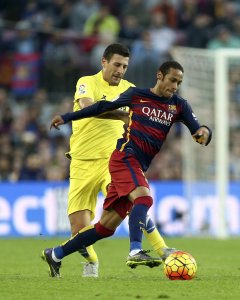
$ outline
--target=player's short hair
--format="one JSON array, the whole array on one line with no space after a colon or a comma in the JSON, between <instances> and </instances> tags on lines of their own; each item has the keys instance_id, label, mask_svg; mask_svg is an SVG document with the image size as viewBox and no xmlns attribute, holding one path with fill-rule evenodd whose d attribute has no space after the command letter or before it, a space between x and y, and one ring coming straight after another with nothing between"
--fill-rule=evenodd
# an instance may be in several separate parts
<instances>
[{"instance_id":1,"label":"player's short hair","mask_svg":"<svg viewBox=\"0 0 240 300\"><path fill-rule=\"evenodd\" d=\"M179 70L183 72L184 74L184 70L181 64L175 61L167 61L163 63L159 68L159 70L163 75L164 76L169 73L169 72L171 68Z\"/></svg>"},{"instance_id":2,"label":"player's short hair","mask_svg":"<svg viewBox=\"0 0 240 300\"><path fill-rule=\"evenodd\" d=\"M103 54L103 57L108 61L110 61L113 55L116 54L120 55L124 57L128 57L130 56L130 52L128 48L125 46L121 44L117 43L112 43L114 44L110 44L105 50Z\"/></svg>"}]
</instances>

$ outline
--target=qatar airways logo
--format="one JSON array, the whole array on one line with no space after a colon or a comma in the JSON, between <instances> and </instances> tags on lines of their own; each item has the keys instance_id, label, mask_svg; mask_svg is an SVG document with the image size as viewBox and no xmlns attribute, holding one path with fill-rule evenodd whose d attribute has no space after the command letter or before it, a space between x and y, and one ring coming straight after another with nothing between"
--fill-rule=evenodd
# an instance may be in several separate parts
<instances>
[{"instance_id":1,"label":"qatar airways logo","mask_svg":"<svg viewBox=\"0 0 240 300\"><path fill-rule=\"evenodd\" d=\"M147 115L151 121L157 122L164 125L169 126L171 126L173 116L175 116L172 113L164 111L163 110L146 107L143 107L142 110L143 114Z\"/></svg>"}]
</instances>

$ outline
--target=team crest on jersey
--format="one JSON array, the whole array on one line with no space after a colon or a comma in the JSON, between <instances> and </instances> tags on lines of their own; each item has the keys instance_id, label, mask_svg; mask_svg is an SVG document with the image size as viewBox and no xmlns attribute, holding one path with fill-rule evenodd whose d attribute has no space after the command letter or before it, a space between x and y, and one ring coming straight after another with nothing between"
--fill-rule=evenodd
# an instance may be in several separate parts
<instances>
[{"instance_id":1,"label":"team crest on jersey","mask_svg":"<svg viewBox=\"0 0 240 300\"><path fill-rule=\"evenodd\" d=\"M177 110L176 105L168 105L168 111L174 114L174 112L175 114Z\"/></svg>"},{"instance_id":2,"label":"team crest on jersey","mask_svg":"<svg viewBox=\"0 0 240 300\"><path fill-rule=\"evenodd\" d=\"M85 84L81 84L79 87L79 92L80 96L81 94L85 94L86 92L86 85Z\"/></svg>"}]
</instances>

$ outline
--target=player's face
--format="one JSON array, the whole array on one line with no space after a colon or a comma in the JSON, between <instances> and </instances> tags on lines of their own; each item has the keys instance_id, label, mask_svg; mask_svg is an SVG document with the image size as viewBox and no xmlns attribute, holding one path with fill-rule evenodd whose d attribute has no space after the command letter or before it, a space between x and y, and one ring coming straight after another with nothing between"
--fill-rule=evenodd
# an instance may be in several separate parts
<instances>
[{"instance_id":1,"label":"player's face","mask_svg":"<svg viewBox=\"0 0 240 300\"><path fill-rule=\"evenodd\" d=\"M104 80L108 82L110 86L111 85L115 86L119 85L120 82L127 70L129 61L129 57L124 57L120 55L116 54L114 54L110 60L111 61L108 61L104 58L102 58L103 76Z\"/></svg>"},{"instance_id":2,"label":"player's face","mask_svg":"<svg viewBox=\"0 0 240 300\"><path fill-rule=\"evenodd\" d=\"M160 71L157 75L158 81L158 88L161 96L168 98L172 97L174 93L176 93L179 87L182 82L183 78L183 72L180 70L171 68L167 74L163 77L163 75Z\"/></svg>"}]
</instances>

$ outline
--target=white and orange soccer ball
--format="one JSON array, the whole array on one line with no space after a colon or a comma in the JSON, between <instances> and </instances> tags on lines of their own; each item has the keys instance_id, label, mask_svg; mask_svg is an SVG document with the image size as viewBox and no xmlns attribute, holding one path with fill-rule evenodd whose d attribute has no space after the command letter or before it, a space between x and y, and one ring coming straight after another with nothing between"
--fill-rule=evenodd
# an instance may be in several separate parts
<instances>
[{"instance_id":1,"label":"white and orange soccer ball","mask_svg":"<svg viewBox=\"0 0 240 300\"><path fill-rule=\"evenodd\" d=\"M182 251L176 251L168 256L165 261L164 264L164 274L171 280L190 280L194 278L197 270L197 265L196 261L193 256L189 253Z\"/></svg>"}]
</instances>

